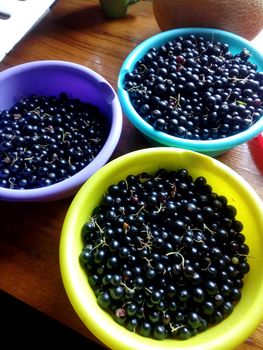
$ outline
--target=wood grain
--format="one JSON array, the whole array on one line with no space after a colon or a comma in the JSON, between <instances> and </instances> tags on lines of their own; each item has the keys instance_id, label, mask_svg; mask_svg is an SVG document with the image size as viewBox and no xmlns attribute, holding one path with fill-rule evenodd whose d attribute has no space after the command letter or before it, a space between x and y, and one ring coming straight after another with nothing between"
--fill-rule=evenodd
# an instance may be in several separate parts
<instances>
[{"instance_id":1,"label":"wood grain","mask_svg":"<svg viewBox=\"0 0 263 350\"><path fill-rule=\"evenodd\" d=\"M109 81L115 89L119 71L124 59L135 46L143 40L160 31L153 17L151 3L142 1L130 7L127 17L116 20L110 20L104 16L97 0L76 0L72 1L60 0L53 8L46 18L35 27L0 64L0 71L24 62L43 59L54 59L70 61L81 64L95 70ZM62 283L59 268L59 246L60 232L65 215L72 198L50 203L12 203L0 202L0 289L14 296L53 318L94 340L98 341L86 328L78 318L69 302ZM255 141L236 148L217 158L231 167L247 180L259 195L263 199L263 162ZM151 146L137 130L124 118L124 125L120 142L113 158L133 150ZM236 350L263 350L263 325L262 323L246 342L240 345Z\"/></svg>"}]
</instances>

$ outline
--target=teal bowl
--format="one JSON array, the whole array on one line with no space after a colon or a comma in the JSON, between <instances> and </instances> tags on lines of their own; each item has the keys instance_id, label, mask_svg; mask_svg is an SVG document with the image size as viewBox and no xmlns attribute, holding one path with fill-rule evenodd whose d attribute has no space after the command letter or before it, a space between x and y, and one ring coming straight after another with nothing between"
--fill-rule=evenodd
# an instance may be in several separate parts
<instances>
[{"instance_id":1,"label":"teal bowl","mask_svg":"<svg viewBox=\"0 0 263 350\"><path fill-rule=\"evenodd\" d=\"M204 37L205 39L223 42L229 44L229 50L233 55L238 53L245 48L251 53L250 61L258 65L258 71L263 71L263 51L261 52L249 41L233 33L211 28L181 28L162 32L149 38L138 45L126 58L120 70L118 80L118 94L122 107L124 113L133 125L150 140L153 144L158 145L182 148L198 152L211 156L217 156L241 144L250 140L260 134L263 130L263 118L261 118L249 128L232 136L224 138L212 140L201 140L185 139L173 136L161 131L156 130L139 115L134 108L130 100L128 93L123 86L126 73L132 72L137 62L153 47L157 48L168 42L173 40L180 36L184 37L192 34Z\"/></svg>"}]
</instances>

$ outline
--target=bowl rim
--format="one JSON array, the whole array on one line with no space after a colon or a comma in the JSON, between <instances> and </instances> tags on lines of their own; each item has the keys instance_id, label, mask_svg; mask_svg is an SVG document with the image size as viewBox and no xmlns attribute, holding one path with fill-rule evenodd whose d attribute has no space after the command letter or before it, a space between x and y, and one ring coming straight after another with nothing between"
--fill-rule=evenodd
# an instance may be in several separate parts
<instances>
[{"instance_id":1,"label":"bowl rim","mask_svg":"<svg viewBox=\"0 0 263 350\"><path fill-rule=\"evenodd\" d=\"M117 94L109 82L105 78L95 71L87 67L73 62L60 60L38 60L20 64L6 69L0 73L0 79L7 79L13 76L14 73L24 73L30 70L40 69L45 68L74 71L78 74L84 74L88 76L91 81L97 84L102 84L107 87L108 91L111 95L111 99L110 103L112 107L112 119L108 136L101 150L89 164L72 176L61 181L46 187L30 189L13 189L0 187L0 200L11 201L40 201L61 199L72 195L83 183L88 177L92 175L95 171L106 163L113 153L119 141L122 130L123 119L121 106Z\"/></svg>"},{"instance_id":2,"label":"bowl rim","mask_svg":"<svg viewBox=\"0 0 263 350\"><path fill-rule=\"evenodd\" d=\"M190 150L162 147L154 147L131 152L117 158L108 163L92 176L80 189L71 204L66 215L62 228L59 248L60 270L65 290L74 309L82 321L96 337L112 348L117 349L122 348L126 350L134 350L139 348L134 344L138 344L139 340L125 342L125 337L122 333L118 341L118 348L115 343L116 341L114 332L108 332L107 321L99 317L93 308L84 297L84 292L79 290L81 284L76 275L74 270L77 264L73 250L75 235L74 226L78 220L79 211L85 202L89 192L93 190L93 186L99 186L99 183L109 177L119 169L128 169L130 161L140 163L146 156L154 153L161 159L162 155L167 154L172 157L176 155L183 156L192 156L212 167L219 168L220 171L225 172L245 191L249 198L256 203L257 211L263 212L263 203L255 191L239 174L223 163L210 157ZM252 317L247 317L241 320L239 325L233 325L231 333L229 328L226 329L224 334L215 339L209 339L207 348L203 343L186 346L187 350L222 350L223 347L226 350L233 349L241 343L254 331L263 319L263 304L260 308L256 302L251 300L251 308L248 314ZM263 293L263 279L257 295L257 302ZM184 346L177 342L172 345L174 346L178 345L178 349L183 349ZM143 343L143 349L148 350L158 348L152 348ZM260 224L263 226L263 217ZM85 307L90 311L85 312ZM73 286L75 282L77 287ZM163 342L158 344L162 346Z\"/></svg>"},{"instance_id":3,"label":"bowl rim","mask_svg":"<svg viewBox=\"0 0 263 350\"><path fill-rule=\"evenodd\" d=\"M173 146L181 148L190 149L201 152L215 152L229 149L249 140L256 136L263 131L263 116L254 124L249 128L239 133L222 139L208 140L197 140L185 139L170 135L161 131L156 130L139 115L135 110L130 101L129 95L122 85L126 73L131 71L138 60L152 47L160 46L160 43L164 43L169 41L176 37L193 34L198 35L204 35L224 37L227 40L233 40L247 48L253 55L253 60L261 63L263 68L263 53L256 48L253 43L242 37L231 32L215 28L197 27L187 27L183 28L173 29L158 33L144 40L131 51L124 61L121 67L118 78L117 87L118 94L124 113L127 117L134 125L140 131L155 142L168 146Z\"/></svg>"}]
</instances>

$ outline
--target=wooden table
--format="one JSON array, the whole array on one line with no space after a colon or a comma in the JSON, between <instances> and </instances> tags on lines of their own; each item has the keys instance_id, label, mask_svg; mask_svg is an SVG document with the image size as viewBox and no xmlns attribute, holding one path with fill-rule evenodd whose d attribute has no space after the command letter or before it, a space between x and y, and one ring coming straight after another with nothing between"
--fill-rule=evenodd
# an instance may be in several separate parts
<instances>
[{"instance_id":1,"label":"wooden table","mask_svg":"<svg viewBox=\"0 0 263 350\"><path fill-rule=\"evenodd\" d=\"M53 59L73 61L93 69L103 76L116 88L116 83L119 70L125 57L138 43L159 31L152 12L151 3L142 1L129 8L129 13L127 17L117 20L111 20L104 17L98 4L98 0L76 0L72 1L60 0L42 22L25 38L16 47L0 64L0 70L29 61L44 59ZM61 279L59 267L59 246L60 232L63 220L72 198L50 203L12 203L0 202L0 289L10 294L91 339L96 340L94 336L87 330L73 310L66 295ZM246 179L263 199L263 161L255 143L243 145L234 149L217 158L227 164ZM120 143L113 157L143 147L150 146L138 131L124 118L124 125ZM240 350L263 350L263 322L251 337L236 349Z\"/></svg>"}]
</instances>

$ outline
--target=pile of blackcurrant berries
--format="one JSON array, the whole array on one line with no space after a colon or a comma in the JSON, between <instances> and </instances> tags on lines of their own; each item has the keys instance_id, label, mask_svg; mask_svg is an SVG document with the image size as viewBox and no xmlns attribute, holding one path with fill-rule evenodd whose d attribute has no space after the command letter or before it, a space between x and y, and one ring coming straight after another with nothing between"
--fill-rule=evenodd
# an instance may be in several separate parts
<instances>
[{"instance_id":1,"label":"pile of blackcurrant berries","mask_svg":"<svg viewBox=\"0 0 263 350\"><path fill-rule=\"evenodd\" d=\"M249 270L248 258L249 248L245 241L242 222L236 218L237 212L236 208L230 204L225 196L217 194L202 176L193 179L186 169L170 171L159 169L154 175L145 172L135 175L130 175L124 180L110 186L98 206L94 208L91 219L83 225L82 232L83 246L80 255L80 262L87 274L90 285L94 291L98 304L107 312L111 314L114 320L128 329L145 337L152 337L159 340L167 338L187 339L205 330L213 324L217 324L231 314L235 305L240 299L245 276Z\"/></svg>"},{"instance_id":2,"label":"pile of blackcurrant berries","mask_svg":"<svg viewBox=\"0 0 263 350\"><path fill-rule=\"evenodd\" d=\"M70 98L66 93L62 93L58 96L41 96L33 95L22 99L9 109L0 112L0 187L15 189L30 189L43 187L51 185L70 177L82 169L92 161L103 147L108 136L110 127L107 119L96 106L87 102L83 102L76 98Z\"/></svg>"},{"instance_id":3,"label":"pile of blackcurrant berries","mask_svg":"<svg viewBox=\"0 0 263 350\"><path fill-rule=\"evenodd\" d=\"M190 35L186 37L179 37L157 48L151 48L136 64L133 70L125 75L123 85L124 89L128 92L131 103L138 114L155 129L176 137L197 140L210 140L224 138L242 132L258 121L263 115L263 72L258 71L257 65L252 62L250 52L245 48L235 55L230 52L228 44L219 41L207 40L200 36Z\"/></svg>"}]
</instances>

